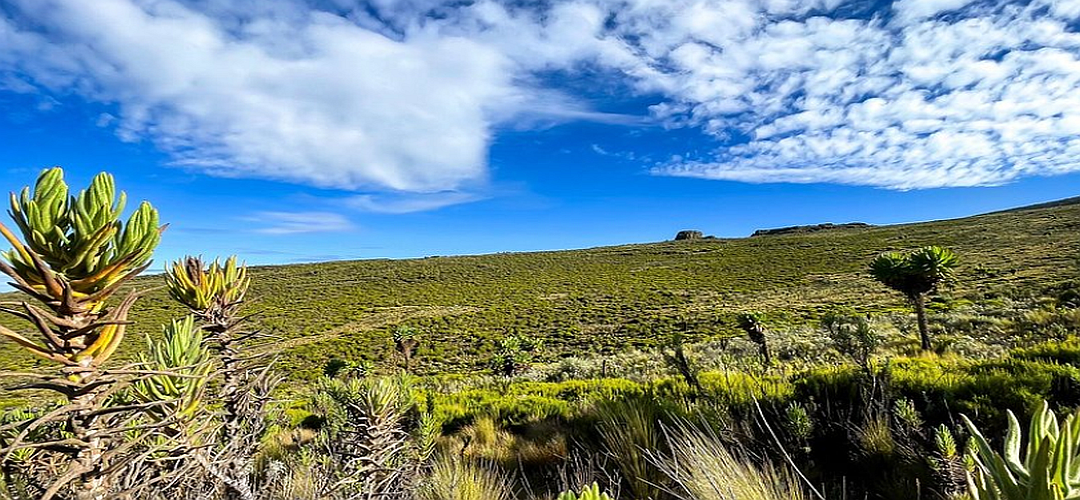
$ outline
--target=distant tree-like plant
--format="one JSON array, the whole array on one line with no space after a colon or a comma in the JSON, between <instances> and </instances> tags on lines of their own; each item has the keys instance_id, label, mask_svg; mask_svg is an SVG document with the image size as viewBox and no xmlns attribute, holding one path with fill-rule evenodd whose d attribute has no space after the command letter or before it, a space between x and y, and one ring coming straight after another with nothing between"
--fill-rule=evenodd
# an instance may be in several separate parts
<instances>
[{"instance_id":1,"label":"distant tree-like plant","mask_svg":"<svg viewBox=\"0 0 1080 500\"><path fill-rule=\"evenodd\" d=\"M402 357L404 364L404 368L406 372L412 372L412 360L419 346L419 331L414 327L407 325L399 325L392 331L392 337L396 352Z\"/></svg>"},{"instance_id":2,"label":"distant tree-like plant","mask_svg":"<svg viewBox=\"0 0 1080 500\"><path fill-rule=\"evenodd\" d=\"M763 318L760 313L752 312L740 314L737 318L738 327L743 330L751 341L758 345L761 354L766 365L770 365L772 361L770 350L767 337L767 330L763 322Z\"/></svg>"},{"instance_id":3,"label":"distant tree-like plant","mask_svg":"<svg viewBox=\"0 0 1080 500\"><path fill-rule=\"evenodd\" d=\"M124 223L121 219L127 196L116 192L112 175L102 173L93 178L88 188L72 196L60 167L43 170L34 185L10 196L11 213L22 238L0 223L0 233L14 248L3 253L0 270L14 280L10 285L41 304L24 301L3 303L2 311L29 321L40 337L36 342L9 328L0 327L0 334L32 354L60 365L57 377L47 377L32 386L57 391L67 399L67 404L32 424L39 427L51 421L63 420L70 437L62 442L24 443L17 439L7 442L7 452L32 446L62 451L66 458L66 469L55 472L51 484L39 495L50 499L70 492L77 499L99 499L110 495L109 473L128 450L119 444L125 437L129 411L153 407L159 402L106 409L107 401L119 394L123 377L102 368L119 347L124 336L128 312L138 295L133 291L112 307L106 305L119 288L147 268L164 226L159 226L157 210L144 201Z\"/></svg>"},{"instance_id":4,"label":"distant tree-like plant","mask_svg":"<svg viewBox=\"0 0 1080 500\"><path fill-rule=\"evenodd\" d=\"M695 392L695 394L700 395L704 392L699 379L697 371L688 358L684 349L685 337L681 331L673 333L669 342L670 352L664 352L664 359L669 365L677 370L687 383Z\"/></svg>"},{"instance_id":5,"label":"distant tree-like plant","mask_svg":"<svg viewBox=\"0 0 1080 500\"><path fill-rule=\"evenodd\" d=\"M490 363L492 371L499 375L509 377L520 373L526 370L532 361L534 353L539 350L540 344L537 340L516 334L508 336L496 342L496 349Z\"/></svg>"},{"instance_id":6,"label":"distant tree-like plant","mask_svg":"<svg viewBox=\"0 0 1080 500\"><path fill-rule=\"evenodd\" d=\"M878 281L890 288L903 294L912 305L915 311L923 350L931 350L932 346L925 306L927 296L937 290L939 286L951 279L959 258L951 250L935 246L928 246L908 253L890 252L879 255L870 263L870 273Z\"/></svg>"}]
</instances>

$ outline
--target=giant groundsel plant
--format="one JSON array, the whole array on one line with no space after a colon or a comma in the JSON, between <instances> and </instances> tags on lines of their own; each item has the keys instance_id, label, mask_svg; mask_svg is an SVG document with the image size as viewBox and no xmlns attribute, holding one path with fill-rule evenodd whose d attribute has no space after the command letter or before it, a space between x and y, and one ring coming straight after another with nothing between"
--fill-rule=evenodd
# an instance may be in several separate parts
<instances>
[{"instance_id":1,"label":"giant groundsel plant","mask_svg":"<svg viewBox=\"0 0 1080 500\"><path fill-rule=\"evenodd\" d=\"M958 256L949 249L935 246L928 246L908 253L890 252L881 254L870 263L869 269L871 276L886 286L903 294L915 309L920 336L922 350L930 350L932 347L925 305L927 295L937 290L939 286L950 281L959 262Z\"/></svg>"}]
</instances>

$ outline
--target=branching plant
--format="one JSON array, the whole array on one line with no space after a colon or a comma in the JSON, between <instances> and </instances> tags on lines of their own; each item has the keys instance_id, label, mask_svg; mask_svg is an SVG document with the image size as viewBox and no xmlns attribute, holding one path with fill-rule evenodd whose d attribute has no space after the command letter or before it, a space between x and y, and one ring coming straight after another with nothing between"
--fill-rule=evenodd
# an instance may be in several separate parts
<instances>
[{"instance_id":1,"label":"branching plant","mask_svg":"<svg viewBox=\"0 0 1080 500\"><path fill-rule=\"evenodd\" d=\"M867 318L859 316L850 316L837 313L828 313L821 319L821 326L839 352L851 358L853 362L865 370L869 370L871 358L882 342L882 338Z\"/></svg>"},{"instance_id":2,"label":"branching plant","mask_svg":"<svg viewBox=\"0 0 1080 500\"><path fill-rule=\"evenodd\" d=\"M400 325L393 329L392 337L396 352L402 357L404 364L404 368L407 373L411 373L412 369L412 361L420 343L419 332L416 328L406 325Z\"/></svg>"},{"instance_id":3,"label":"branching plant","mask_svg":"<svg viewBox=\"0 0 1080 500\"><path fill-rule=\"evenodd\" d=\"M669 341L670 353L664 352L664 358L668 365L674 367L693 390L695 395L702 395L704 391L699 378L697 370L686 355L684 346L685 338L681 332L675 332Z\"/></svg>"},{"instance_id":4,"label":"branching plant","mask_svg":"<svg viewBox=\"0 0 1080 500\"><path fill-rule=\"evenodd\" d=\"M414 484L417 465L431 454L430 446L417 446L432 439L412 439L407 426L407 415L413 406L408 385L401 379L383 377L367 379L322 379L312 404L321 416L321 432L315 443L317 458L322 474L330 478L319 493L321 498L393 499L402 497ZM438 433L438 427L427 427L427 433Z\"/></svg>"},{"instance_id":5,"label":"branching plant","mask_svg":"<svg viewBox=\"0 0 1080 500\"><path fill-rule=\"evenodd\" d=\"M496 374L508 377L522 373L527 369L532 361L534 353L538 351L541 345L538 340L518 335L510 335L496 342L495 352L490 362L491 369Z\"/></svg>"},{"instance_id":6,"label":"branching plant","mask_svg":"<svg viewBox=\"0 0 1080 500\"><path fill-rule=\"evenodd\" d=\"M241 352L243 342L256 336L259 332L245 330L245 318L239 314L250 284L246 268L233 255L223 263L216 259L207 266L200 257L189 257L173 263L167 270L165 278L169 293L172 298L187 307L205 334L203 340L217 355L220 366L221 384L215 396L223 405L223 424L216 447L208 448L208 453L200 458L205 469L211 475L207 479L221 484L226 491L245 499L255 498L252 476L252 461L265 429L265 405L276 380L269 377L268 367L255 365L254 358Z\"/></svg>"},{"instance_id":7,"label":"branching plant","mask_svg":"<svg viewBox=\"0 0 1080 500\"><path fill-rule=\"evenodd\" d=\"M105 498L112 487L108 477L119 454L130 449L119 444L122 427L138 419L127 411L140 407L107 408L107 400L122 390L122 376L102 370L102 366L116 351L124 336L128 312L138 296L134 291L112 308L105 304L120 287L147 268L165 226L159 226L157 210L144 201L125 223L120 220L126 198L123 192L117 195L112 177L104 172L95 177L88 188L71 197L60 167L43 170L33 189L24 188L18 196L12 193L10 213L22 235L22 239L0 223L0 233L14 247L0 259L0 270L11 278L13 287L39 302L44 308L26 301L3 304L2 311L31 322L41 339L38 343L9 328L0 327L0 334L37 356L61 365L58 376L45 376L27 387L48 389L62 394L68 403L27 426L34 429L61 420L65 422L68 436L45 443L26 443L24 431L3 449L5 463L15 451L29 447L57 452L69 458L41 496L49 499L71 489L79 499Z\"/></svg>"},{"instance_id":8,"label":"branching plant","mask_svg":"<svg viewBox=\"0 0 1080 500\"><path fill-rule=\"evenodd\" d=\"M189 257L175 262L166 270L165 279L169 293L172 298L189 309L200 322L200 326L206 333L205 339L216 352L221 362L223 381L221 396L226 409L225 432L236 432L239 424L244 397L240 390L247 370L239 352L239 343L256 334L241 331L243 320L238 314L250 283L245 266L238 264L235 256L228 258L223 264L216 260L206 266L200 257Z\"/></svg>"}]
</instances>

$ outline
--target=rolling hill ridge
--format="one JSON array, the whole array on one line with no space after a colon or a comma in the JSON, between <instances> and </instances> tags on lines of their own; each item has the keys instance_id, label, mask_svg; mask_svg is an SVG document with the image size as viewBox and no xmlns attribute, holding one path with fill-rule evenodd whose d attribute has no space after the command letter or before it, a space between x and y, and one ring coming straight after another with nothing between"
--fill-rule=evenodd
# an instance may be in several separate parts
<instances>
[{"instance_id":1,"label":"rolling hill ridge","mask_svg":"<svg viewBox=\"0 0 1080 500\"><path fill-rule=\"evenodd\" d=\"M750 238L663 242L575 250L396 260L369 260L258 267L252 269L253 286L248 310L256 314L251 324L276 339L258 349L279 355L279 364L297 379L314 378L329 358L383 360L391 355L390 329L399 324L412 324L424 333L418 364L423 372L469 371L482 365L495 339L512 332L543 338L547 357L611 352L630 347L648 347L663 343L676 328L689 330L692 340L737 334L732 317L743 310L762 311L778 322L806 322L839 305L867 313L904 306L900 297L872 281L864 272L867 262L880 252L935 244L953 248L963 258L951 296L987 298L1039 293L1077 277L1080 252L1080 205L1075 199L952 220L886 226L854 227L801 234L775 234ZM129 357L143 348L142 334L156 334L163 321L184 314L160 289L149 293L137 304L125 351ZM0 351L0 363L25 369L36 363L11 348ZM137 279L136 288L160 285L160 277L148 276Z\"/></svg>"}]
</instances>

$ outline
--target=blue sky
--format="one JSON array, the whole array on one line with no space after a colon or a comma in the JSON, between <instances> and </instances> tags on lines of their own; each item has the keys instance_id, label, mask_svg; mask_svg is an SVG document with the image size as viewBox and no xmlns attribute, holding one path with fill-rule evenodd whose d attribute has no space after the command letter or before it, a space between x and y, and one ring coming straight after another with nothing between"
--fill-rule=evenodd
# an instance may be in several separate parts
<instances>
[{"instance_id":1,"label":"blue sky","mask_svg":"<svg viewBox=\"0 0 1080 500\"><path fill-rule=\"evenodd\" d=\"M573 248L668 239L683 228L723 236L745 236L757 228L824 222L890 223L957 217L1080 194L1080 2L1035 0L1021 3L935 0L885 2L708 0L559 0L548 2L346 1L0 0L0 167L10 191L27 184L42 167L63 165L76 186L100 170L111 171L131 197L153 201L169 226L158 261L192 253L241 256L252 264Z\"/></svg>"}]
</instances>

